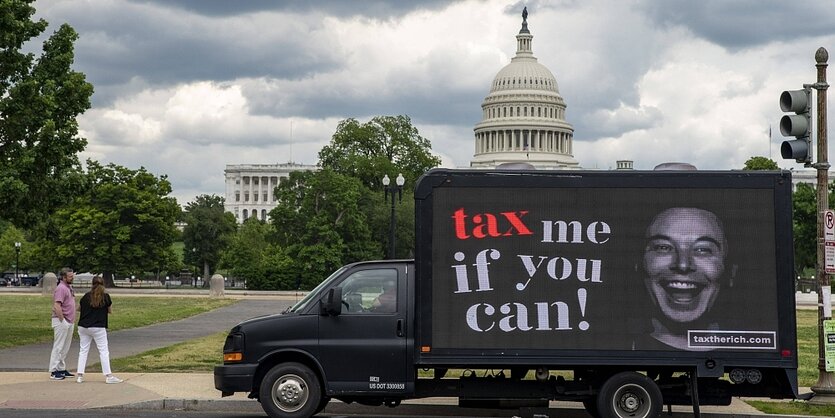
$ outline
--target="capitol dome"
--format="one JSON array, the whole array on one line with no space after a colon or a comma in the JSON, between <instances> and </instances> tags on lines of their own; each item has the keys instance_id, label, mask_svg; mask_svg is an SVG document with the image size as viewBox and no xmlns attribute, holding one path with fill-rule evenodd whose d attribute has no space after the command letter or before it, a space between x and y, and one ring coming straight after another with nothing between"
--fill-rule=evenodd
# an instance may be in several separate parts
<instances>
[{"instance_id":1,"label":"capitol dome","mask_svg":"<svg viewBox=\"0 0 835 418\"><path fill-rule=\"evenodd\" d=\"M474 128L476 143L474 157L470 164L472 168L494 168L501 164L524 162L540 169L578 168L578 162L572 157L573 127L565 119L566 105L560 93L556 79L549 69L538 62L533 55L531 46L533 37L527 27L527 11L525 7L521 31L517 36L517 51L510 63L500 70L494 78L489 93L482 103L482 119Z\"/></svg>"},{"instance_id":2,"label":"capitol dome","mask_svg":"<svg viewBox=\"0 0 835 418\"><path fill-rule=\"evenodd\" d=\"M559 96L559 91L556 79L547 67L537 62L537 59L532 56L528 57L521 57L517 54L510 63L500 70L494 79L491 88L491 94L505 90L520 89L524 89L541 91L543 90L552 92Z\"/></svg>"}]
</instances>

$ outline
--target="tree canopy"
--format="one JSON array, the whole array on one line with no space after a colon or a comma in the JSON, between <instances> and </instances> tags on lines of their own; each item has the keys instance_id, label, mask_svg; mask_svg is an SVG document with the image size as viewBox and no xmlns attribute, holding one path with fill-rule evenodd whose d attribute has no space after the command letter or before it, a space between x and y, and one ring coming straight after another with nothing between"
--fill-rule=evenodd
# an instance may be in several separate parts
<instances>
[{"instance_id":1,"label":"tree canopy","mask_svg":"<svg viewBox=\"0 0 835 418\"><path fill-rule=\"evenodd\" d=\"M4 271L7 269L14 270L14 267L19 260L17 267L21 273L27 271L31 266L31 260L33 256L33 245L25 240L24 232L12 226L2 229L0 227L0 258L0 270ZM21 243L19 250L15 247L15 243Z\"/></svg>"},{"instance_id":2,"label":"tree canopy","mask_svg":"<svg viewBox=\"0 0 835 418\"><path fill-rule=\"evenodd\" d=\"M184 255L184 261L188 264L202 267L204 272L204 278L209 279L211 273L220 260L221 254L236 230L237 224L233 214L225 211L224 206L224 198L216 195L199 195L194 201L187 204L185 210L184 217L186 224L183 231Z\"/></svg>"},{"instance_id":3,"label":"tree canopy","mask_svg":"<svg viewBox=\"0 0 835 418\"><path fill-rule=\"evenodd\" d=\"M88 160L87 165L88 169L83 193L73 197L72 203L61 208L54 214L56 234L55 250L61 262L79 270L103 272L106 284L112 286L112 276L116 273L125 274L165 270L176 259L170 247L176 234L174 224L181 210L175 199L169 196L172 187L165 176L158 178L144 169L132 170L111 163L105 166Z\"/></svg>"},{"instance_id":4,"label":"tree canopy","mask_svg":"<svg viewBox=\"0 0 835 418\"><path fill-rule=\"evenodd\" d=\"M743 170L779 170L777 163L769 158L760 156L753 156L746 161Z\"/></svg>"},{"instance_id":5,"label":"tree canopy","mask_svg":"<svg viewBox=\"0 0 835 418\"><path fill-rule=\"evenodd\" d=\"M228 245L222 254L219 266L228 269L230 277L246 279L248 288L261 289L278 289L282 287L271 283L270 279L265 276L264 259L270 249L267 240L271 225L254 218L249 218L242 223L231 237Z\"/></svg>"},{"instance_id":6,"label":"tree canopy","mask_svg":"<svg viewBox=\"0 0 835 418\"><path fill-rule=\"evenodd\" d=\"M47 22L42 19L33 22L33 0L0 0L0 95L0 219L9 220L19 227L31 226L68 201L79 188L81 168L76 154L86 148L86 140L77 136L78 132L77 116L89 109L93 86L86 82L84 74L71 70L74 59L74 43L79 37L71 26L64 24L44 42L42 54L36 58L34 54L24 52L24 44L47 30Z\"/></svg>"},{"instance_id":7,"label":"tree canopy","mask_svg":"<svg viewBox=\"0 0 835 418\"><path fill-rule=\"evenodd\" d=\"M368 190L355 178L340 174L328 169L318 171L294 172L276 188L278 205L269 213L273 223L273 239L293 264L292 273L300 276L302 288L312 288L339 266L351 262L379 258L382 253L382 245L372 237L367 211L361 210L361 203L373 199Z\"/></svg>"},{"instance_id":8,"label":"tree canopy","mask_svg":"<svg viewBox=\"0 0 835 418\"><path fill-rule=\"evenodd\" d=\"M357 178L367 187L372 190L382 190L381 180L385 174L393 179L398 173L402 173L406 180L406 187L411 188L419 177L428 170L441 164L440 158L432 154L430 141L420 135L408 116L376 116L366 123L361 123L351 117L340 122L333 136L330 144L323 147L319 154L320 165L337 173Z\"/></svg>"}]
</instances>

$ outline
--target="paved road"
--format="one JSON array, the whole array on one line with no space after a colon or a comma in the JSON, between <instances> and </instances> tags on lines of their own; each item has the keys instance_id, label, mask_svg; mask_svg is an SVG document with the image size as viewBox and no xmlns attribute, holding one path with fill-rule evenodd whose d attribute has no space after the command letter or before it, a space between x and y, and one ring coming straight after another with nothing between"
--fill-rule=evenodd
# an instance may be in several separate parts
<instances>
[{"instance_id":1,"label":"paved road","mask_svg":"<svg viewBox=\"0 0 835 418\"><path fill-rule=\"evenodd\" d=\"M143 327L117 331L109 333L109 351L112 359L130 356L154 349L165 347L188 340L201 337L228 330L241 321L254 317L280 312L293 303L292 301L273 298L269 299L243 299L232 305L181 320ZM20 371L47 371L52 343L44 343L21 346L0 350L0 372ZM73 343L67 357L68 369L75 370L78 357L78 340L77 331L74 331ZM88 364L97 364L99 360L97 350L92 349L88 359ZM43 314L48 321L49 312Z\"/></svg>"},{"instance_id":2,"label":"paved road","mask_svg":"<svg viewBox=\"0 0 835 418\"><path fill-rule=\"evenodd\" d=\"M3 418L42 418L46 417L53 418L170 418L174 417L179 418L264 418L267 416L262 412L251 412L247 413L239 412L218 412L196 411L161 411L157 410L147 411L106 409L53 410L38 410L13 409L9 410L3 410Z\"/></svg>"}]
</instances>

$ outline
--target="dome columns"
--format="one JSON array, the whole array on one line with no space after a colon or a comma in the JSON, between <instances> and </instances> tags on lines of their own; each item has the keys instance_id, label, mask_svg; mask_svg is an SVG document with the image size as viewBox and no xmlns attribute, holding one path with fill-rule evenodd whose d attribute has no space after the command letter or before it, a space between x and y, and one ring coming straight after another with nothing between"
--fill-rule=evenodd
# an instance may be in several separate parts
<instances>
[{"instance_id":1,"label":"dome columns","mask_svg":"<svg viewBox=\"0 0 835 418\"><path fill-rule=\"evenodd\" d=\"M570 145L571 141L570 134L551 129L503 129L501 130L485 130L477 133L477 154L508 152L544 152L571 155Z\"/></svg>"}]
</instances>

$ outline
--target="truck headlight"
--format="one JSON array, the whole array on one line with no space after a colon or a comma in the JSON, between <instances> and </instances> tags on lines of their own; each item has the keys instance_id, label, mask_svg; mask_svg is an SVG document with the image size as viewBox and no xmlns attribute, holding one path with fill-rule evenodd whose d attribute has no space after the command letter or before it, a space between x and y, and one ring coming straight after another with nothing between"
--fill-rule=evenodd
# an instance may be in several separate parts
<instances>
[{"instance_id":1,"label":"truck headlight","mask_svg":"<svg viewBox=\"0 0 835 418\"><path fill-rule=\"evenodd\" d=\"M238 332L234 332L227 335L223 349L223 362L239 362L243 360L244 342L244 335Z\"/></svg>"}]
</instances>

